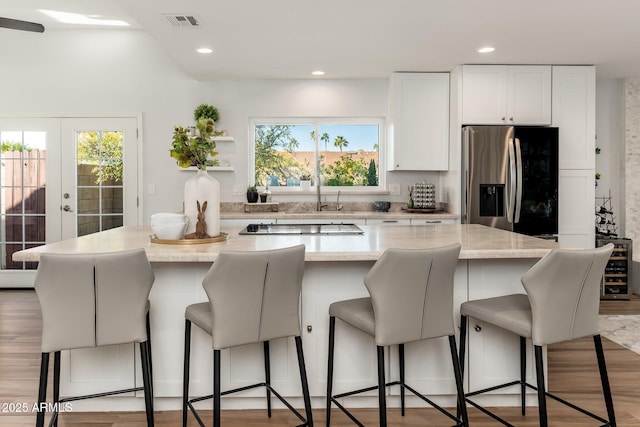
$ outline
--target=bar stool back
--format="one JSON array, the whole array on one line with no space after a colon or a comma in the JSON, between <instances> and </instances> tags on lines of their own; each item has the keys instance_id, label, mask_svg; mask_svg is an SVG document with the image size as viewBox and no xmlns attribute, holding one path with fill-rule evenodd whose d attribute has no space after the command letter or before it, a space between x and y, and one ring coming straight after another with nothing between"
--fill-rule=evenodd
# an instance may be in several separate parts
<instances>
[{"instance_id":1,"label":"bar stool back","mask_svg":"<svg viewBox=\"0 0 640 427\"><path fill-rule=\"evenodd\" d=\"M455 340L455 329L453 313L453 281L461 245L454 244L443 247L423 250L387 249L366 275L364 282L371 297L336 302L331 304L329 310L330 319L326 419L329 427L331 416L331 405L335 405L344 412L358 425L363 425L340 403L339 399L366 391L377 389L379 401L379 417L381 426L387 426L385 386L400 385L402 414L404 416L405 388L461 425L467 425L467 414L463 406L460 420L405 383L404 372L404 343L448 336L459 403L463 401L462 380ZM378 358L378 386L332 395L335 324L335 318L374 337L376 342ZM384 346L399 345L400 381L385 383Z\"/></svg>"},{"instance_id":2,"label":"bar stool back","mask_svg":"<svg viewBox=\"0 0 640 427\"><path fill-rule=\"evenodd\" d=\"M461 342L466 336L467 318L471 317L514 333L520 336L520 380L469 393L466 400L482 411L506 425L510 424L467 398L489 391L520 384L522 415L525 415L525 392L527 387L537 390L540 426L547 426L546 396L567 405L607 425L615 426L615 417L600 335L599 318L600 285L605 268L614 247L609 244L600 248L579 250L555 249L533 266L521 279L527 294L515 294L466 302L461 305ZM545 391L543 346L589 336L593 337L609 421ZM526 383L526 338L531 339L534 349L536 367L537 387ZM464 347L461 347L460 361L464 363Z\"/></svg>"},{"instance_id":3,"label":"bar stool back","mask_svg":"<svg viewBox=\"0 0 640 427\"><path fill-rule=\"evenodd\" d=\"M143 248L130 251L94 254L41 254L34 285L41 305L43 325L42 338L42 355L38 401L40 410L37 415L37 426L44 425L48 367L50 353L54 352L54 403L61 403L83 399L144 390L147 425L152 426L154 422L153 411L153 397L150 362L150 346L148 332L149 293L154 280L154 274ZM60 363L60 351L103 346L139 342L144 386L92 395L72 397L59 399ZM52 413L52 422L57 425L58 411Z\"/></svg>"},{"instance_id":4,"label":"bar stool back","mask_svg":"<svg viewBox=\"0 0 640 427\"><path fill-rule=\"evenodd\" d=\"M222 395L258 387L266 387L268 416L271 416L271 392L279 399L307 426L313 426L310 400L302 347L299 309L301 288L304 270L305 245L299 245L288 248L264 251L238 252L221 252L202 282L210 302L194 304L186 307L183 406L183 426L187 425L187 409L191 409L200 425L204 425L194 408L192 403L214 397L214 426L220 426L220 400ZM297 411L270 386L269 340L291 336L295 338L302 389L306 413L306 419ZM265 369L265 382L222 392L220 388L220 353L222 349L263 342ZM214 395L189 399L189 366L191 327L192 323L211 335L214 354Z\"/></svg>"}]
</instances>

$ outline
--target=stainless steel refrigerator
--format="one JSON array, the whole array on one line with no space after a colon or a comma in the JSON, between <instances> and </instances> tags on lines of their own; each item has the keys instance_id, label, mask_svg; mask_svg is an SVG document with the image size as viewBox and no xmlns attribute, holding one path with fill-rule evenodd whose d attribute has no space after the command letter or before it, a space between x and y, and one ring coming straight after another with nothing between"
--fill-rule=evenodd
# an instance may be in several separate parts
<instances>
[{"instance_id":1,"label":"stainless steel refrigerator","mask_svg":"<svg viewBox=\"0 0 640 427\"><path fill-rule=\"evenodd\" d=\"M558 128L550 127L506 126L464 126L463 131L463 164L462 223L481 224L529 235L557 240L558 226Z\"/></svg>"}]
</instances>

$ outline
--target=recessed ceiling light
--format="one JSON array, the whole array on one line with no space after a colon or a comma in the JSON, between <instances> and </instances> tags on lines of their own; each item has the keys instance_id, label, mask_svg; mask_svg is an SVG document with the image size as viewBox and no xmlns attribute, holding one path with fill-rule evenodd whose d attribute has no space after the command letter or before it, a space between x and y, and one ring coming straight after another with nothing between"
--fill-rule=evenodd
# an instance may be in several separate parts
<instances>
[{"instance_id":1,"label":"recessed ceiling light","mask_svg":"<svg viewBox=\"0 0 640 427\"><path fill-rule=\"evenodd\" d=\"M495 49L494 47L490 47L486 46L488 47L484 47L477 49L477 52L482 53L489 53L495 51Z\"/></svg>"},{"instance_id":2,"label":"recessed ceiling light","mask_svg":"<svg viewBox=\"0 0 640 427\"><path fill-rule=\"evenodd\" d=\"M209 48L198 48L197 51L198 53L205 54L209 54L213 52L213 50Z\"/></svg>"},{"instance_id":3,"label":"recessed ceiling light","mask_svg":"<svg viewBox=\"0 0 640 427\"><path fill-rule=\"evenodd\" d=\"M317 71L313 71L311 74L315 76L321 76L325 74L325 72L321 70L315 70Z\"/></svg>"}]
</instances>

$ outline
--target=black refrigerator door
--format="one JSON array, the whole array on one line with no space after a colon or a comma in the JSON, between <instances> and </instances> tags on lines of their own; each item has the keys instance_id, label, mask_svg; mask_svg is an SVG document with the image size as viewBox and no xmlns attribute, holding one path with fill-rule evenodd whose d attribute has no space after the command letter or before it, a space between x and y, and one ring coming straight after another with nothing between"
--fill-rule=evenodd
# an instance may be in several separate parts
<instances>
[{"instance_id":1,"label":"black refrigerator door","mask_svg":"<svg viewBox=\"0 0 640 427\"><path fill-rule=\"evenodd\" d=\"M529 235L539 236L557 235L558 231L558 128L546 127L515 127L515 137L519 142L521 153L522 180L519 184L522 191L521 206L519 222L514 225L514 231Z\"/></svg>"}]
</instances>

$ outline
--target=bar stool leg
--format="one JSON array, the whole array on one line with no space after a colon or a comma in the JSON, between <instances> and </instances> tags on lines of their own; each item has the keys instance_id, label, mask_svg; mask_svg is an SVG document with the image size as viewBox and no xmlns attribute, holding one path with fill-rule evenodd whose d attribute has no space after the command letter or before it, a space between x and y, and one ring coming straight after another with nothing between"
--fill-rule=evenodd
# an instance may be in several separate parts
<instances>
[{"instance_id":1,"label":"bar stool leg","mask_svg":"<svg viewBox=\"0 0 640 427\"><path fill-rule=\"evenodd\" d=\"M62 352L58 351L54 353L54 374L53 399L54 405L59 402L60 396L59 389L60 391L60 371L61 353ZM56 427L58 426L58 420L56 416L53 426ZM59 411L59 407L56 411L57 412Z\"/></svg>"},{"instance_id":2,"label":"bar stool leg","mask_svg":"<svg viewBox=\"0 0 640 427\"><path fill-rule=\"evenodd\" d=\"M271 384L270 379L270 350L268 341L264 341L263 344L264 361L265 373L265 381L268 386L272 385ZM267 411L269 419L272 415L271 398L271 391L269 387L266 387Z\"/></svg>"},{"instance_id":3,"label":"bar stool leg","mask_svg":"<svg viewBox=\"0 0 640 427\"><path fill-rule=\"evenodd\" d=\"M41 358L41 365L39 386L38 399L38 411L36 421L36 427L44 427L44 423L45 413L42 403L46 402L46 394L48 374L49 360L49 353L42 353Z\"/></svg>"},{"instance_id":4,"label":"bar stool leg","mask_svg":"<svg viewBox=\"0 0 640 427\"><path fill-rule=\"evenodd\" d=\"M461 316L460 325L460 334L459 338L460 342L459 351L459 363L461 379L464 380L465 355L466 347L467 321L467 316ZM463 392L463 397L462 402L458 403L456 415L459 418L461 415L461 406L466 406L466 401Z\"/></svg>"},{"instance_id":5,"label":"bar stool leg","mask_svg":"<svg viewBox=\"0 0 640 427\"><path fill-rule=\"evenodd\" d=\"M398 348L399 354L399 367L401 395L400 394L401 400L401 415L405 417L405 367L404 348L404 344L399 344Z\"/></svg>"},{"instance_id":6,"label":"bar stool leg","mask_svg":"<svg viewBox=\"0 0 640 427\"><path fill-rule=\"evenodd\" d=\"M145 404L147 423L147 427L154 427L154 421L153 397L152 393L149 365L149 346L148 341L140 343L141 362L142 366L143 382L145 398Z\"/></svg>"},{"instance_id":7,"label":"bar stool leg","mask_svg":"<svg viewBox=\"0 0 640 427\"><path fill-rule=\"evenodd\" d=\"M379 410L379 416L380 420L379 423L380 427L387 427L386 406L386 393L384 365L384 346L377 346L378 379Z\"/></svg>"},{"instance_id":8,"label":"bar stool leg","mask_svg":"<svg viewBox=\"0 0 640 427\"><path fill-rule=\"evenodd\" d=\"M612 397L608 377L604 355L601 338L600 334L593 336L593 338L597 357L603 392L608 415L609 422L611 427L616 427L615 415Z\"/></svg>"},{"instance_id":9,"label":"bar stool leg","mask_svg":"<svg viewBox=\"0 0 640 427\"><path fill-rule=\"evenodd\" d=\"M464 391L461 368L456 347L455 335L449 335L449 342L456 385L457 392L458 410L459 414L456 416L462 419L463 426L468 427L468 418L465 400L464 399Z\"/></svg>"},{"instance_id":10,"label":"bar stool leg","mask_svg":"<svg viewBox=\"0 0 640 427\"><path fill-rule=\"evenodd\" d=\"M183 376L183 400L182 404L183 416L182 422L183 427L187 426L188 405L189 387L190 356L191 323L188 319L185 322L185 334Z\"/></svg>"},{"instance_id":11,"label":"bar stool leg","mask_svg":"<svg viewBox=\"0 0 640 427\"><path fill-rule=\"evenodd\" d=\"M151 384L151 393L153 396L153 374L152 351L151 339L150 320L150 314L151 313L147 312L146 319L146 330L148 346L149 371L150 372Z\"/></svg>"},{"instance_id":12,"label":"bar stool leg","mask_svg":"<svg viewBox=\"0 0 640 427\"><path fill-rule=\"evenodd\" d=\"M521 413L524 417L526 410L526 338L520 336L520 372L521 402Z\"/></svg>"},{"instance_id":13,"label":"bar stool leg","mask_svg":"<svg viewBox=\"0 0 640 427\"><path fill-rule=\"evenodd\" d=\"M213 402L214 406L213 417L213 423L214 427L219 427L221 422L221 410L220 406L221 402L221 394L220 373L221 369L220 360L220 350L214 350L214 389Z\"/></svg>"},{"instance_id":14,"label":"bar stool leg","mask_svg":"<svg viewBox=\"0 0 640 427\"><path fill-rule=\"evenodd\" d=\"M543 356L542 346L534 346L536 366L537 385L540 427L548 427L546 400L545 390Z\"/></svg>"},{"instance_id":15,"label":"bar stool leg","mask_svg":"<svg viewBox=\"0 0 640 427\"><path fill-rule=\"evenodd\" d=\"M330 316L329 329L328 356L327 383L326 406L326 427L330 426L331 411L332 401L332 389L333 371L334 351L335 329L335 317Z\"/></svg>"},{"instance_id":16,"label":"bar stool leg","mask_svg":"<svg viewBox=\"0 0 640 427\"><path fill-rule=\"evenodd\" d=\"M295 337L298 360L301 381L301 385L302 389L306 415L306 425L309 427L313 427L313 422L312 413L308 383L302 343L300 335Z\"/></svg>"}]
</instances>

